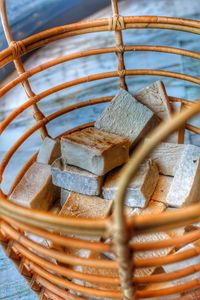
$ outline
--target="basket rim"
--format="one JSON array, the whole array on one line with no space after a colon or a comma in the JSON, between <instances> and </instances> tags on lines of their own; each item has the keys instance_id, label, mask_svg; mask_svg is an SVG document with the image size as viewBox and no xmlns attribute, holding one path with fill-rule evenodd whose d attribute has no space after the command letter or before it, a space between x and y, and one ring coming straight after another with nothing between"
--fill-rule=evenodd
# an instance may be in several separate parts
<instances>
[{"instance_id":1,"label":"basket rim","mask_svg":"<svg viewBox=\"0 0 200 300\"><path fill-rule=\"evenodd\" d=\"M114 18L110 18L99 18L91 20L85 20L61 26L53 27L49 29L31 35L20 41L23 45L21 52L21 56L33 50L49 44L50 42L70 36L80 35L88 33L108 31L116 31L110 27L110 20ZM175 30L189 32L196 34L200 34L200 21L183 18L170 17L164 16L123 16L125 28L120 28L120 30L123 30L135 28L145 28ZM11 46L9 46L0 52L0 66L3 66L14 59L13 54L13 50Z\"/></svg>"}]
</instances>

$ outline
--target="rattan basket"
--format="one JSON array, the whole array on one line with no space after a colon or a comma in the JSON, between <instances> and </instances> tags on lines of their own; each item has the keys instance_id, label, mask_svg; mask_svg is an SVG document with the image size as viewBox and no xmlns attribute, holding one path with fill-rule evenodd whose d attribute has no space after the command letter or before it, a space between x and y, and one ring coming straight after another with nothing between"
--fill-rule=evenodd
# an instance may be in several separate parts
<instances>
[{"instance_id":1,"label":"rattan basket","mask_svg":"<svg viewBox=\"0 0 200 300\"><path fill-rule=\"evenodd\" d=\"M181 112L175 115L170 121L163 123L149 135L148 143L139 146L125 168L119 182L119 190L115 200L113 217L91 220L85 219L79 220L75 218L57 216L49 213L24 208L10 202L5 194L0 189L0 238L8 256L17 264L22 275L27 278L32 288L37 292L41 299L89 299L95 297L102 299L134 299L158 297L166 299L167 295L181 295L179 299L199 299L194 289L200 286L199 280L190 280L180 285L175 285L171 287L158 288L157 284L171 281L191 274L200 270L200 265L180 269L176 272L156 274L138 278L134 276L134 269L151 266L157 266L185 260L199 254L200 248L186 250L179 254L157 257L150 259L135 259L133 254L139 251L144 251L163 248L171 246L179 247L200 239L200 230L189 232L182 236L158 242L135 243L131 242L131 238L136 235L174 228L200 221L200 204L195 205L172 212L168 212L153 216L141 215L125 220L123 210L124 195L129 182L139 165L155 146L175 130L179 130L179 142L183 143L185 129L200 135L200 129L186 122L190 118L200 111L200 100L193 103L184 99L170 97L170 102L181 102ZM36 104L47 96L63 89L82 83L113 77L119 77L120 87L127 90L126 76L137 75L152 75L165 76L185 80L192 83L200 84L200 79L189 75L160 70L142 70L126 69L123 56L125 51L152 51L177 54L190 57L196 59L200 59L200 54L195 52L171 47L155 46L124 45L122 37L123 30L137 28L153 28L170 29L200 34L200 22L191 20L152 16L129 16L123 17L119 15L117 0L112 0L113 17L86 21L54 28L36 34L17 42L13 40L6 15L5 0L1 0L1 17L9 47L0 53L0 66L2 67L13 61L18 72L19 76L0 89L1 97L18 84L22 84L28 97L27 101L9 114L0 125L1 134L12 123L19 114L32 106L37 123L24 133L6 154L0 164L0 180L2 181L6 167L15 152L35 132L40 130L43 139L49 134L45 126L56 118L73 110L98 103L111 101L112 97L105 97L94 99L64 108L46 117L42 113ZM61 84L39 94L34 94L29 83L29 78L37 73L56 65L74 59L95 55L116 52L118 59L118 67L116 71L92 75ZM116 39L116 47L88 50L60 57L27 71L24 68L21 58L24 54L56 40L78 35L109 30L115 31ZM63 247L87 249L97 252L109 252L116 253L117 260L96 259L73 256L62 251ZM93 267L97 269L101 267L108 268L119 271L119 276L113 277L89 274L77 271L71 267L79 265ZM55 247L49 248L31 240L25 235L24 230L51 241ZM59 233L76 234L83 237L100 235L105 239L110 237L111 242L106 244L103 240L95 243L85 239L64 236ZM10 193L37 157L36 152L22 169L13 183ZM70 131L86 127L93 124L84 124ZM59 264L49 261L49 257L55 259ZM101 284L107 284L106 288L101 288ZM151 289L144 288L150 284ZM194 290L190 294L186 292ZM88 284L81 284L80 281Z\"/></svg>"}]
</instances>

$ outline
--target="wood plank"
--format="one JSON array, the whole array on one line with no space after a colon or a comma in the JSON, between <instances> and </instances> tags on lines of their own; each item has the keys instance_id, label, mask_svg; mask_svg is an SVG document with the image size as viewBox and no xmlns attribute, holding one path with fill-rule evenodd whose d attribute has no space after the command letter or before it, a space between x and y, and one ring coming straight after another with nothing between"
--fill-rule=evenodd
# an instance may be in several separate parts
<instances>
[{"instance_id":1,"label":"wood plank","mask_svg":"<svg viewBox=\"0 0 200 300\"><path fill-rule=\"evenodd\" d=\"M159 121L158 117L148 108L139 102L130 94L126 91L121 89L113 99L109 105L100 115L95 124L95 127L102 130L124 136L128 138L131 144L131 147L135 146L151 129L158 125Z\"/></svg>"},{"instance_id":2,"label":"wood plank","mask_svg":"<svg viewBox=\"0 0 200 300\"><path fill-rule=\"evenodd\" d=\"M92 127L84 129L62 137L61 144L61 150L63 159L69 164L76 166L89 171L97 175L103 175L105 174L114 168L123 164L128 161L129 155L129 142L127 138L118 136L119 135L104 132Z\"/></svg>"}]
</instances>

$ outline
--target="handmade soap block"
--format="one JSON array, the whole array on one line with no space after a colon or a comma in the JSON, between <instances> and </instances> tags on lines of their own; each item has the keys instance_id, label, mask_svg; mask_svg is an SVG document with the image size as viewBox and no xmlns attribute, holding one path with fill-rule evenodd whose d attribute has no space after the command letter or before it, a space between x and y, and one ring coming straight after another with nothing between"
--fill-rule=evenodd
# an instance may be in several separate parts
<instances>
[{"instance_id":1,"label":"handmade soap block","mask_svg":"<svg viewBox=\"0 0 200 300\"><path fill-rule=\"evenodd\" d=\"M59 214L59 215L66 216L80 217L89 218L104 218L109 215L112 206L112 202L106 200L99 197L92 196L88 196L72 192L68 196L67 200L61 210Z\"/></svg>"},{"instance_id":2,"label":"handmade soap block","mask_svg":"<svg viewBox=\"0 0 200 300\"><path fill-rule=\"evenodd\" d=\"M169 176L159 175L159 178L154 192L151 198L154 200L161 202L166 203L166 199L171 185L173 180L173 177Z\"/></svg>"},{"instance_id":3,"label":"handmade soap block","mask_svg":"<svg viewBox=\"0 0 200 300\"><path fill-rule=\"evenodd\" d=\"M103 111L95 123L95 127L102 130L120 135L125 136L129 139L132 147L138 142L153 128L159 123L158 117L148 108L139 102L130 94L126 91L121 89L111 102L109 106Z\"/></svg>"},{"instance_id":4,"label":"handmade soap block","mask_svg":"<svg viewBox=\"0 0 200 300\"><path fill-rule=\"evenodd\" d=\"M72 133L63 137L61 141L61 150L63 159L69 164L76 166L89 171L97 175L103 175L105 174L114 168L123 164L128 160L129 156L129 143L128 139L110 133L104 132L92 127L90 127L85 129Z\"/></svg>"},{"instance_id":5,"label":"handmade soap block","mask_svg":"<svg viewBox=\"0 0 200 300\"><path fill-rule=\"evenodd\" d=\"M180 262L176 262L172 264L168 264L163 266L163 270L164 269L166 273L176 272L185 268L187 268L191 266L199 265L199 255L197 255L191 258L182 260ZM175 285L180 284L181 284L194 280L198 278L199 280L200 272L198 272L198 267L196 270L195 266L191 274L188 276L182 277L178 279L177 278L174 282ZM178 251L173 255L180 254L185 251L189 250L193 250L194 252L198 253L198 252L197 248L195 251L195 246L197 246L199 249L199 244L197 245L192 243L183 247Z\"/></svg>"},{"instance_id":6,"label":"handmade soap block","mask_svg":"<svg viewBox=\"0 0 200 300\"><path fill-rule=\"evenodd\" d=\"M71 192L68 197L65 203L59 213L60 216L71 216L79 218L81 223L81 217L84 218L96 219L97 218L103 218L107 217L110 213L111 212L112 202L110 201L105 200L99 197L92 196L88 196L72 192ZM65 252L69 253L67 254L75 255L83 257L87 257L89 252L89 250L84 249L80 249L69 247L65 248ZM101 237L102 236L81 237L77 235L73 236L73 237L81 239L84 239L94 241L99 241Z\"/></svg>"},{"instance_id":7,"label":"handmade soap block","mask_svg":"<svg viewBox=\"0 0 200 300\"><path fill-rule=\"evenodd\" d=\"M163 121L168 119L171 118L172 114L174 111L173 107L170 103L167 95L165 87L162 81L157 81L146 87L142 89L134 95L135 98L144 105L146 106L154 112L159 118L159 119ZM166 140L167 142L176 143L178 143L178 132L173 132Z\"/></svg>"},{"instance_id":8,"label":"handmade soap block","mask_svg":"<svg viewBox=\"0 0 200 300\"><path fill-rule=\"evenodd\" d=\"M52 176L53 184L62 188L66 190L72 191L80 193L87 195L99 195L101 192L101 188L103 181L103 177L94 174L79 168L70 165L64 164L63 163L62 159L58 158L53 164L51 168L52 172Z\"/></svg>"},{"instance_id":9,"label":"handmade soap block","mask_svg":"<svg viewBox=\"0 0 200 300\"><path fill-rule=\"evenodd\" d=\"M126 216L141 215L150 215L159 214L165 211L166 210L166 206L164 203L152 200L151 199L147 207L143 209L136 208L134 209L127 208L126 211ZM167 232L162 231L160 232L159 232L143 234L136 235L131 241L131 242L138 243L142 243L158 241L166 240L171 238L170 234ZM172 252L173 252L173 247L168 247L166 248L154 250L137 252L134 254L135 258L142 259L148 259L156 257L163 257L167 255ZM155 272L156 266L151 266L153 267L140 268L136 269L135 272L135 276L138 277L150 275Z\"/></svg>"},{"instance_id":10,"label":"handmade soap block","mask_svg":"<svg viewBox=\"0 0 200 300\"><path fill-rule=\"evenodd\" d=\"M118 280L118 284L114 284L117 279L119 277L118 272L118 270L110 268L100 267L95 267L83 266L81 269L81 271L87 274L96 275L100 277L112 277L112 283L100 283L102 282L91 283L87 282L86 285L86 286L97 287L103 289L109 289L116 290L120 290L120 288L119 279ZM90 251L87 258L92 259L101 259L105 260L105 256L104 256L101 254Z\"/></svg>"},{"instance_id":11,"label":"handmade soap block","mask_svg":"<svg viewBox=\"0 0 200 300\"><path fill-rule=\"evenodd\" d=\"M9 199L14 202L25 207L29 207L31 208L44 210L48 210L57 196L56 194L56 190L52 183L51 169L50 165L40 164L42 163L34 162L24 175L11 194Z\"/></svg>"},{"instance_id":12,"label":"handmade soap block","mask_svg":"<svg viewBox=\"0 0 200 300\"><path fill-rule=\"evenodd\" d=\"M194 146L192 147L188 147L184 152L180 160L172 183L167 196L166 201L169 206L176 207L181 207L199 201L200 197L200 148Z\"/></svg>"},{"instance_id":13,"label":"handmade soap block","mask_svg":"<svg viewBox=\"0 0 200 300\"><path fill-rule=\"evenodd\" d=\"M161 120L165 120L171 117L172 109L166 92L165 87L162 81L157 81L146 87L134 94L134 97L141 103L146 106L156 114Z\"/></svg>"},{"instance_id":14,"label":"handmade soap block","mask_svg":"<svg viewBox=\"0 0 200 300\"><path fill-rule=\"evenodd\" d=\"M164 175L174 176L176 172L181 160L183 155L185 155L184 153L188 153L187 155L190 155L190 158L188 157L188 159L197 159L200 155L200 147L192 145L177 144L171 143L159 143L161 144L157 145L155 149L150 153L149 158L155 161L157 164L159 168L160 173Z\"/></svg>"},{"instance_id":15,"label":"handmade soap block","mask_svg":"<svg viewBox=\"0 0 200 300\"><path fill-rule=\"evenodd\" d=\"M157 201L151 200L150 201L147 207L143 209L139 208L132 208L126 207L125 209L125 213L126 217L129 217L139 215L153 215L160 214L165 211L166 207L167 206L163 203ZM161 231L162 232L149 233L136 235L131 239L131 243L142 243L158 241L166 240L171 238L169 234L167 232ZM135 259L150 259L156 257L160 257L165 256L172 252L173 251L173 247L168 247L166 248L154 250L144 251L135 252L134 255ZM135 276L138 277L150 275L155 271L156 267L157 266L153 266L151 267L147 267L135 269ZM111 253L107 253L106 251L105 255L111 259L115 259L115 256Z\"/></svg>"},{"instance_id":16,"label":"handmade soap block","mask_svg":"<svg viewBox=\"0 0 200 300\"><path fill-rule=\"evenodd\" d=\"M167 240L171 238L169 234L166 232L161 231L163 232L159 232L144 234L136 235L131 241L131 242L138 243L143 243L160 241ZM140 251L135 253L134 256L137 259L149 259L157 257L164 257L173 252L174 251L173 247L167 247L167 248L145 251ZM135 270L135 276L138 277L151 275L155 270L157 266L151 266L153 267L149 267L139 268Z\"/></svg>"},{"instance_id":17,"label":"handmade soap block","mask_svg":"<svg viewBox=\"0 0 200 300\"><path fill-rule=\"evenodd\" d=\"M55 159L61 156L60 146L60 142L55 140L48 137L47 136L44 140L42 145L39 151L37 158L37 162L45 164L52 164Z\"/></svg>"},{"instance_id":18,"label":"handmade soap block","mask_svg":"<svg viewBox=\"0 0 200 300\"><path fill-rule=\"evenodd\" d=\"M147 207L143 208L136 208L126 207L125 209L125 213L127 217L130 217L136 215L156 214L159 214L166 210L167 206L164 203L157 201L151 199L148 204Z\"/></svg>"},{"instance_id":19,"label":"handmade soap block","mask_svg":"<svg viewBox=\"0 0 200 300\"><path fill-rule=\"evenodd\" d=\"M142 164L129 185L127 191L125 201L125 205L133 207L139 207L141 208L146 207L155 189L159 176L158 169L155 163L149 160ZM107 177L105 181L102 191L103 198L110 200L110 199L114 199L118 188L118 181L120 177L120 168L111 172Z\"/></svg>"}]
</instances>

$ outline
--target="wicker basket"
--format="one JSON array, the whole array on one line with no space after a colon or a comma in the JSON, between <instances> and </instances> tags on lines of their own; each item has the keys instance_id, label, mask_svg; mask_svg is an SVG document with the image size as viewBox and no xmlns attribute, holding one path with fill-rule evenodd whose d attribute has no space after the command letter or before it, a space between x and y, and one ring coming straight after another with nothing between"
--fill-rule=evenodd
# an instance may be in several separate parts
<instances>
[{"instance_id":1,"label":"wicker basket","mask_svg":"<svg viewBox=\"0 0 200 300\"><path fill-rule=\"evenodd\" d=\"M157 144L174 131L179 129L179 142L183 144L184 130L188 129L196 134L200 134L200 129L185 122L200 111L200 101L194 103L180 98L170 97L170 102L181 102L181 112L173 117L170 122L163 123L151 133L148 143L139 147L125 167L119 183L120 188L115 201L113 218L91 220L83 219L81 223L75 218L57 216L49 213L23 208L8 201L6 196L0 189L0 238L8 256L16 263L23 276L28 279L32 288L40 295L41 299L87 299L95 297L102 299L133 299L159 297L166 299L167 295L181 294L181 299L198 299L196 292L191 292L188 297L187 292L199 287L199 280L189 280L183 284L170 287L158 287L157 284L171 281L191 274L200 270L199 265L182 269L176 272L156 274L138 278L134 276L134 269L143 267L163 265L184 260L199 254L200 248L186 250L179 254L157 257L150 259L134 259L134 252L182 246L200 239L200 230L189 232L183 236L159 242L133 243L131 239L133 235L170 229L200 221L200 204L195 205L172 212L167 212L156 216L135 216L125 221L123 211L124 194L128 183L140 164L153 148ZM200 34L200 22L191 20L152 16L131 16L123 17L119 15L117 0L112 0L113 18L106 18L86 21L54 28L38 33L23 40L15 42L10 31L6 14L5 1L1 0L1 15L4 28L9 47L0 53L0 67L2 67L13 60L19 76L0 89L1 97L18 84L23 84L28 100L6 117L0 125L1 134L20 113L32 106L36 124L18 139L2 160L0 167L0 180L11 158L20 146L35 132L39 130L43 138L49 135L45 125L62 115L78 108L98 103L110 101L113 97L105 97L94 99L64 108L46 117L42 113L36 104L44 98L55 92L77 84L113 77L119 77L120 87L127 90L126 76L137 75L153 75L172 77L194 83L200 84L200 79L184 74L159 70L126 70L123 55L125 51L152 51L177 54L186 56L196 59L200 59L200 54L195 52L176 48L156 46L123 45L122 34L123 30L135 28L154 28L171 29ZM39 94L34 94L29 83L29 78L40 71L73 59L112 52L116 52L118 59L118 70L112 72L97 74L67 82L54 87ZM115 31L116 39L116 47L89 50L71 54L50 61L29 71L25 71L21 58L22 55L56 40L81 34L109 30ZM63 247L70 247L88 249L94 252L107 252L116 253L117 261L102 259L85 258L73 256L62 251ZM30 240L23 232L28 231L33 234L51 241L54 247L49 248ZM103 240L96 243L86 239L69 237L69 233L81 236L96 236L100 235L106 239L110 237L111 242L106 244ZM36 158L36 152L22 169L15 180L11 188L10 193ZM108 276L98 275L99 267L114 269L119 271L119 276ZM77 271L71 267L80 265L97 268L97 275ZM93 125L85 124L70 131ZM49 261L49 257L55 259L59 264ZM60 234L67 233L68 237ZM81 284L77 280L87 283ZM150 284L151 288L145 289Z\"/></svg>"}]
</instances>

